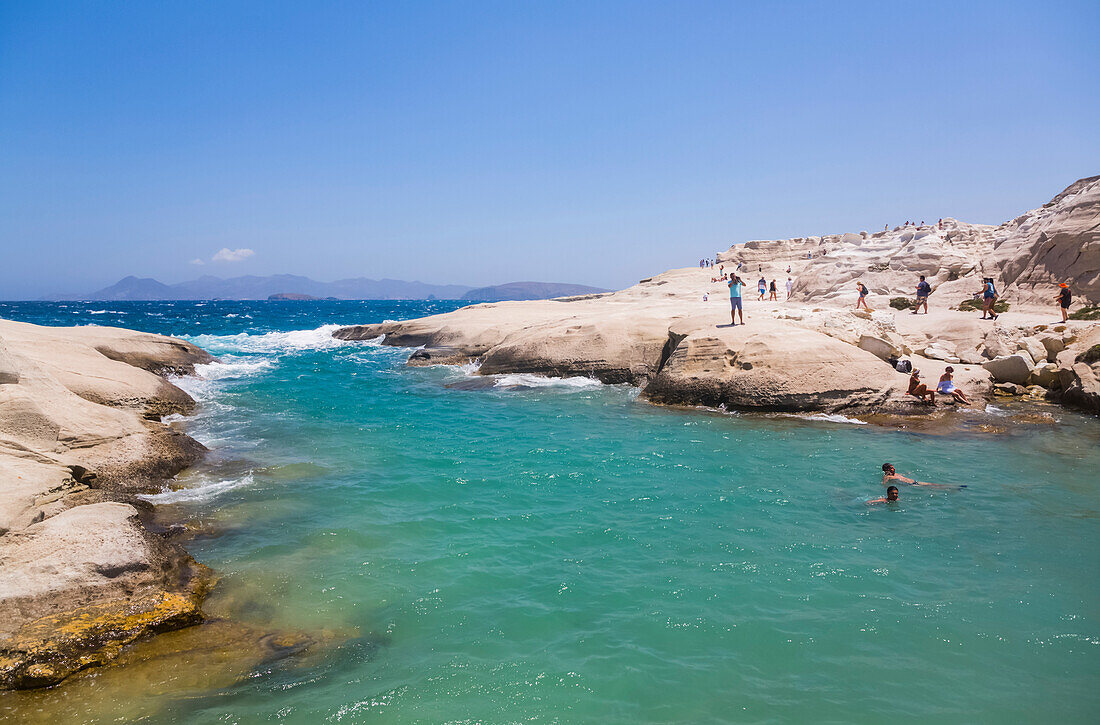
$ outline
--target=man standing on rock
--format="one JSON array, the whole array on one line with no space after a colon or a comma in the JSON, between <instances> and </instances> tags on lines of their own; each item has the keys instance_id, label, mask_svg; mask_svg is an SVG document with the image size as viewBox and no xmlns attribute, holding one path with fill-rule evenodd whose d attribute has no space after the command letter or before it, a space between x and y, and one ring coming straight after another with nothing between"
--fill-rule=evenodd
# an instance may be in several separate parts
<instances>
[{"instance_id":1,"label":"man standing on rock","mask_svg":"<svg viewBox=\"0 0 1100 725\"><path fill-rule=\"evenodd\" d=\"M758 290L759 294L758 301L764 301L767 290L767 284L766 279L762 276L758 281Z\"/></svg>"},{"instance_id":2,"label":"man standing on rock","mask_svg":"<svg viewBox=\"0 0 1100 725\"><path fill-rule=\"evenodd\" d=\"M742 289L744 285L743 281L736 274L732 274L728 284L730 290L731 308L731 325L736 326L736 319L735 315L739 314L741 318L741 324L744 325L742 301Z\"/></svg>"},{"instance_id":3,"label":"man standing on rock","mask_svg":"<svg viewBox=\"0 0 1100 725\"><path fill-rule=\"evenodd\" d=\"M794 284L792 279L789 276L786 282L786 286L787 298L789 300L791 296Z\"/></svg>"},{"instance_id":4,"label":"man standing on rock","mask_svg":"<svg viewBox=\"0 0 1100 725\"><path fill-rule=\"evenodd\" d=\"M923 305L925 314L928 314L928 308L927 304L928 298L931 292L931 288L924 275L920 275L920 280L916 289L916 304L911 314L917 314Z\"/></svg>"}]
</instances>

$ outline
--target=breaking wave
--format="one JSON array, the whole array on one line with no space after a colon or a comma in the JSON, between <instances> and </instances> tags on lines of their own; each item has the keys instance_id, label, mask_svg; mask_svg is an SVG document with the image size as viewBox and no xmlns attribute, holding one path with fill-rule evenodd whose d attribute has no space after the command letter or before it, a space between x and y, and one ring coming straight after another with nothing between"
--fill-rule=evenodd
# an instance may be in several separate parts
<instances>
[{"instance_id":1,"label":"breaking wave","mask_svg":"<svg viewBox=\"0 0 1100 725\"><path fill-rule=\"evenodd\" d=\"M577 376L573 377L550 377L532 374L520 373L495 375L493 378L495 387L502 388L516 387L537 388L543 388L560 387L578 389L601 387L603 383L593 378Z\"/></svg>"},{"instance_id":2,"label":"breaking wave","mask_svg":"<svg viewBox=\"0 0 1100 725\"><path fill-rule=\"evenodd\" d=\"M255 334L243 333L228 335L218 335L206 334L183 336L187 340L215 354L230 353L266 353L285 354L303 351L331 349L340 347L354 343L334 338L331 334L344 325L330 324L313 329Z\"/></svg>"},{"instance_id":3,"label":"breaking wave","mask_svg":"<svg viewBox=\"0 0 1100 725\"><path fill-rule=\"evenodd\" d=\"M800 419L824 422L839 423L859 425L867 425L866 422L839 414L821 413L815 413L811 414L790 414L790 417L795 417Z\"/></svg>"},{"instance_id":4,"label":"breaking wave","mask_svg":"<svg viewBox=\"0 0 1100 725\"><path fill-rule=\"evenodd\" d=\"M250 486L254 483L253 475L251 471L242 477L234 479L228 479L172 490L166 490L156 494L143 494L138 497L155 504L166 504L203 501L211 499L238 488Z\"/></svg>"}]
</instances>

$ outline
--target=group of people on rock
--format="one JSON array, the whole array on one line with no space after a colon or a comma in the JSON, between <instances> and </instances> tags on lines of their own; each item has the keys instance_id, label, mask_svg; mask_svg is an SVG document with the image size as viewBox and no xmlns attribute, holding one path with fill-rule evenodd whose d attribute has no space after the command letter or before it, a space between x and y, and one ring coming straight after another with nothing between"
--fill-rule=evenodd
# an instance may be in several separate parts
<instances>
[{"instance_id":1,"label":"group of people on rock","mask_svg":"<svg viewBox=\"0 0 1100 725\"><path fill-rule=\"evenodd\" d=\"M918 228L922 228L925 226L925 222L923 220L918 224L914 222L908 220L899 228L906 228L911 226ZM936 226L940 229L943 229L943 220L941 217L938 221ZM889 230L889 226L887 223L884 227L884 232Z\"/></svg>"},{"instance_id":2,"label":"group of people on rock","mask_svg":"<svg viewBox=\"0 0 1100 725\"><path fill-rule=\"evenodd\" d=\"M983 289L973 294L974 298L982 298L982 319L996 320L1000 314L995 309L995 305L1000 296L993 277L982 277ZM929 314L928 301L933 289L924 275L919 275L919 280L916 286L915 295L916 299L912 306L911 314L919 314L922 308L925 314ZM1059 284L1059 290L1054 300L1059 306L1061 314L1062 322L1067 322L1069 309L1072 303L1072 294L1067 283L1063 282ZM869 294L869 289L860 281L856 281L856 287L858 296L855 308L869 310L866 299Z\"/></svg>"},{"instance_id":3,"label":"group of people on rock","mask_svg":"<svg viewBox=\"0 0 1100 725\"><path fill-rule=\"evenodd\" d=\"M730 292L731 308L731 325L736 326L739 315L741 324L745 324L743 314L743 290L746 285L743 279L734 272L719 279L712 279L712 282L721 281L727 281ZM758 301L765 301L767 295L767 300L778 301L777 281L773 279L770 283L763 276L757 281ZM790 299L794 285L793 279L789 276L786 282L787 299ZM707 301L707 294L702 298Z\"/></svg>"},{"instance_id":4,"label":"group of people on rock","mask_svg":"<svg viewBox=\"0 0 1100 725\"><path fill-rule=\"evenodd\" d=\"M957 402L966 405L973 405L962 390L955 385L953 378L954 368L948 365L939 380L935 390L931 390L920 379L920 369L913 369L910 376L907 394L918 398L923 402L935 403L936 392L945 395L950 395Z\"/></svg>"},{"instance_id":5,"label":"group of people on rock","mask_svg":"<svg viewBox=\"0 0 1100 725\"><path fill-rule=\"evenodd\" d=\"M731 293L731 322L736 323L733 319L735 312L741 311L742 289L746 283L735 273L741 271L743 265L739 261L735 272L727 273L723 265L719 265L719 275L710 279L712 283L727 282ZM996 320L1000 314L994 309L999 296L993 277L982 277L983 289L972 296L982 299L982 319ZM911 314L919 314L923 308L924 314L929 314L928 300L933 290L925 275L920 275L915 291L915 301L912 305ZM778 301L777 280L773 279L769 282L762 274L757 283L758 301ZM1068 321L1068 315L1072 300L1072 294L1067 283L1061 282L1054 300L1059 306L1063 323ZM868 288L860 279L856 283L857 299L855 308L870 311L867 301L870 292ZM794 285L793 279L789 276L786 282L786 299L790 300ZM700 267L714 266L713 260L700 260ZM792 272L789 265L786 272ZM942 227L942 219L938 222ZM758 268L762 271L762 265Z\"/></svg>"}]
</instances>

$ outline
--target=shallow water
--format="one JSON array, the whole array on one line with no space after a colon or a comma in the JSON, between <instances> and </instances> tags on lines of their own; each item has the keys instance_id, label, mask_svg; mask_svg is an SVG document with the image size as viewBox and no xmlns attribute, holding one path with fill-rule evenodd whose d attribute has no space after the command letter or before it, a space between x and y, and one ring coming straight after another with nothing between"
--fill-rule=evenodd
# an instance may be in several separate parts
<instances>
[{"instance_id":1,"label":"shallow water","mask_svg":"<svg viewBox=\"0 0 1100 725\"><path fill-rule=\"evenodd\" d=\"M182 424L215 451L207 463L181 477L177 489L154 496L164 518L187 521L198 531L188 550L223 576L208 610L266 631L301 632L315 643L304 653L278 658L230 660L163 654L201 636L203 628L131 649L136 664L92 671L51 692L0 696L0 715L41 720L188 722L978 722L1095 722L1100 714L1099 421L1055 408L1056 426L1007 424L1009 410L984 413L1006 434L933 435L819 417L747 416L656 408L638 400L635 388L502 375L489 387L464 390L469 368L405 368L406 350L332 340L326 326L411 317L454 308L450 302L0 303L0 316L52 324L114 324L183 336L223 359L180 383L204 404L201 414ZM881 495L879 466L887 459L918 479L968 485L952 491L903 488L898 505L867 506L863 501Z\"/></svg>"}]
</instances>

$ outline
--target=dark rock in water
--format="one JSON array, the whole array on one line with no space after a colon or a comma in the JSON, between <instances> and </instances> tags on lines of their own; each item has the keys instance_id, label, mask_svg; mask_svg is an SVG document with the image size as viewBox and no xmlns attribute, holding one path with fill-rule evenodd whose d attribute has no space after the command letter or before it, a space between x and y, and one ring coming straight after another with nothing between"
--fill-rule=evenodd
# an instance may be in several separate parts
<instances>
[{"instance_id":1,"label":"dark rock in water","mask_svg":"<svg viewBox=\"0 0 1100 725\"><path fill-rule=\"evenodd\" d=\"M520 383L514 383L501 385L498 378L491 376L470 376L444 385L445 388L451 389L472 391L483 390L534 390L534 386L527 385Z\"/></svg>"},{"instance_id":2,"label":"dark rock in water","mask_svg":"<svg viewBox=\"0 0 1100 725\"><path fill-rule=\"evenodd\" d=\"M406 363L411 366L452 365L464 364L471 361L471 357L463 351L448 347L421 348L413 352Z\"/></svg>"},{"instance_id":3,"label":"dark rock in water","mask_svg":"<svg viewBox=\"0 0 1100 725\"><path fill-rule=\"evenodd\" d=\"M994 394L1001 395L1009 395L1013 396L1018 395L1022 395L1027 391L1023 386L1013 383L1009 383L996 383L993 387Z\"/></svg>"},{"instance_id":4,"label":"dark rock in water","mask_svg":"<svg viewBox=\"0 0 1100 725\"><path fill-rule=\"evenodd\" d=\"M491 389L495 387L495 383L494 378L478 376L465 377L459 380L445 384L444 387L450 389L471 391Z\"/></svg>"}]
</instances>

